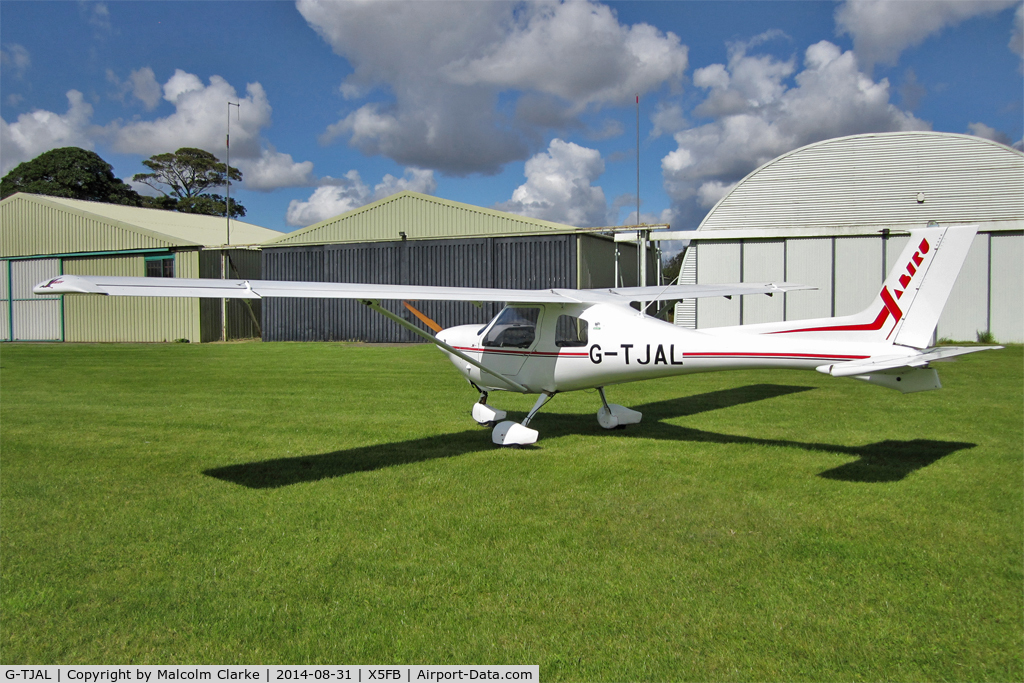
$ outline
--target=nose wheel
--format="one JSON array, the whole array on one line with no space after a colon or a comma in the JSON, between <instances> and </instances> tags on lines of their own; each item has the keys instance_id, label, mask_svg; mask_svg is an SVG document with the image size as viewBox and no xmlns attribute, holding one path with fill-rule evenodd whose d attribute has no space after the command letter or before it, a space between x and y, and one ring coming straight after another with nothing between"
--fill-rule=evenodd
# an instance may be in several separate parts
<instances>
[{"instance_id":1,"label":"nose wheel","mask_svg":"<svg viewBox=\"0 0 1024 683\"><path fill-rule=\"evenodd\" d=\"M491 424L503 420L506 416L506 411L499 410L487 405L488 393L478 389L480 392L480 399L473 407L472 412L472 416L475 421L482 425Z\"/></svg>"}]
</instances>

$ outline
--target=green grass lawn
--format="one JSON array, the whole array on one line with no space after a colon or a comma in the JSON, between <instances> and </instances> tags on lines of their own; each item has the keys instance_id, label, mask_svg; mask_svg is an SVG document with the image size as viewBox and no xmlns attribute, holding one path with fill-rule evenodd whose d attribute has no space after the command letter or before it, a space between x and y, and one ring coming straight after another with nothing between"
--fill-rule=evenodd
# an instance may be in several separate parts
<instances>
[{"instance_id":1,"label":"green grass lawn","mask_svg":"<svg viewBox=\"0 0 1024 683\"><path fill-rule=\"evenodd\" d=\"M908 395L812 372L730 372L611 387L608 400L644 411L643 424L607 433L596 424L597 392L558 395L534 420L542 438L534 448L498 449L468 415L476 395L433 347L246 343L222 345L4 345L0 350L0 654L1 663L134 663L539 664L543 680L890 680L1021 681L1024 675L1024 363L1021 346L973 355L938 366L945 390ZM494 393L491 402L521 420L534 398Z\"/></svg>"}]
</instances>

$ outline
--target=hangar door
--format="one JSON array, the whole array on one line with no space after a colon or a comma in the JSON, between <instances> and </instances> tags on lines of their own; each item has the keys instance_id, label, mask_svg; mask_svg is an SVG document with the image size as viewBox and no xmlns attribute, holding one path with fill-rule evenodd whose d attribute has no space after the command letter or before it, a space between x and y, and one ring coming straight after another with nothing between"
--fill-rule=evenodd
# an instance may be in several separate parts
<instances>
[{"instance_id":1,"label":"hangar door","mask_svg":"<svg viewBox=\"0 0 1024 683\"><path fill-rule=\"evenodd\" d=\"M40 282L60 275L61 264L59 259L7 260L5 269L2 295L4 306L6 339L16 341L62 341L62 301L60 296L47 297L37 296L32 293L32 287Z\"/></svg>"},{"instance_id":2,"label":"hangar door","mask_svg":"<svg viewBox=\"0 0 1024 683\"><path fill-rule=\"evenodd\" d=\"M263 249L263 277L272 280L283 280L536 289L576 287L577 235L543 235L523 237L496 237L442 240L420 240L318 245ZM269 298L263 301L263 341L312 341L421 342L421 338L386 319L353 300L292 298ZM464 324L484 324L502 308L499 303L484 303L479 307L464 301L419 301L413 305L444 328ZM384 307L416 325L416 318L398 301L384 301Z\"/></svg>"}]
</instances>

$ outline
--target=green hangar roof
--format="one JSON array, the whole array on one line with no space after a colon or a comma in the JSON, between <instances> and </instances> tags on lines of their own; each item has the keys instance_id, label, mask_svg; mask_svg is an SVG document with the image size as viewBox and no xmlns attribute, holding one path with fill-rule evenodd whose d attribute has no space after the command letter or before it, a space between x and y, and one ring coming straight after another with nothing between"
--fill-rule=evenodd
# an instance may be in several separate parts
<instances>
[{"instance_id":1,"label":"green hangar roof","mask_svg":"<svg viewBox=\"0 0 1024 683\"><path fill-rule=\"evenodd\" d=\"M92 252L111 252L178 247L223 246L226 235L226 222L224 218L29 194L19 193L0 201L0 257L19 257ZM241 221L231 220L231 245L253 245L280 236L279 232Z\"/></svg>"},{"instance_id":2,"label":"green hangar roof","mask_svg":"<svg viewBox=\"0 0 1024 683\"><path fill-rule=\"evenodd\" d=\"M529 218L438 198L409 191L405 191L269 241L264 245L268 247L337 243L352 243L400 240L404 232L407 239L433 239L487 237L574 233L580 230L572 226Z\"/></svg>"}]
</instances>

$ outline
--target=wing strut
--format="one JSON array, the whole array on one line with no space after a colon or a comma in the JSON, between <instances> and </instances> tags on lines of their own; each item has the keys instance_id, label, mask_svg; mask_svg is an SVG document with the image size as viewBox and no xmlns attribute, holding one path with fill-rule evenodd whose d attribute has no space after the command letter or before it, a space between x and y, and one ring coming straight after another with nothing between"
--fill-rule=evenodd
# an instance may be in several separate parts
<instances>
[{"instance_id":1,"label":"wing strut","mask_svg":"<svg viewBox=\"0 0 1024 683\"><path fill-rule=\"evenodd\" d=\"M517 390L524 393L530 393L528 388L486 367L479 362L409 322L380 306L380 302L373 300L361 300L361 303L403 327L411 331L448 352L458 357Z\"/></svg>"},{"instance_id":2,"label":"wing strut","mask_svg":"<svg viewBox=\"0 0 1024 683\"><path fill-rule=\"evenodd\" d=\"M418 310L407 301L403 300L402 304L422 322L428 327L433 330L435 334L442 331L442 327L434 321Z\"/></svg>"}]
</instances>

